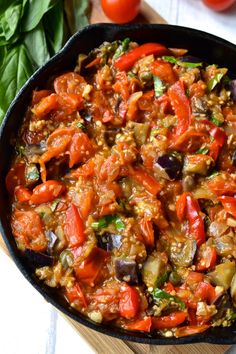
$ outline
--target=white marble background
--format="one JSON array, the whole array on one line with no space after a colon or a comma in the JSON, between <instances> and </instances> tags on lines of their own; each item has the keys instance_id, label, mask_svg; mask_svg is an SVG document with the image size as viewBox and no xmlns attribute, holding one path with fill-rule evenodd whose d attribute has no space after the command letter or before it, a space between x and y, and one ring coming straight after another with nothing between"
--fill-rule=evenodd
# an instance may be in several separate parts
<instances>
[{"instance_id":1,"label":"white marble background","mask_svg":"<svg viewBox=\"0 0 236 354\"><path fill-rule=\"evenodd\" d=\"M94 354L94 351L80 335L75 332L69 325L32 287L23 277L12 262L0 251L0 354ZM236 44L236 5L228 11L224 13L215 13L204 6L200 0L146 0L149 4L163 16L169 23L191 27L207 31L222 37ZM232 348L231 353L236 353L236 349ZM101 354L112 354L112 350L111 353L98 353Z\"/></svg>"}]
</instances>

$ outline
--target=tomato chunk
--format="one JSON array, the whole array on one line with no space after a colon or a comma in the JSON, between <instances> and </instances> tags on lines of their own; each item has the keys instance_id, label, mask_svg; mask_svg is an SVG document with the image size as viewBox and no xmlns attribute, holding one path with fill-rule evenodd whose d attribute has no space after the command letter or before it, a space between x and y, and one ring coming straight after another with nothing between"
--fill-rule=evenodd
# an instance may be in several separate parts
<instances>
[{"instance_id":1,"label":"tomato chunk","mask_svg":"<svg viewBox=\"0 0 236 354\"><path fill-rule=\"evenodd\" d=\"M140 331L149 333L151 329L152 323L152 318L150 317L146 317L146 318L129 323L125 325L125 328L129 330L136 331Z\"/></svg>"},{"instance_id":2,"label":"tomato chunk","mask_svg":"<svg viewBox=\"0 0 236 354\"><path fill-rule=\"evenodd\" d=\"M65 234L69 243L69 247L76 247L81 245L85 242L86 238L85 231L84 223L77 208L74 204L71 204L66 213L65 228Z\"/></svg>"},{"instance_id":3,"label":"tomato chunk","mask_svg":"<svg viewBox=\"0 0 236 354\"><path fill-rule=\"evenodd\" d=\"M68 300L70 304L77 300L81 302L85 308L86 307L88 306L87 303L85 295L82 290L79 284L76 282L72 287L68 287L65 289L65 293L66 297Z\"/></svg>"},{"instance_id":4,"label":"tomato chunk","mask_svg":"<svg viewBox=\"0 0 236 354\"><path fill-rule=\"evenodd\" d=\"M140 302L140 297L137 290L134 288L130 286L126 286L125 290L121 291L121 295L119 305L120 315L125 318L130 319L134 318L137 314L139 310Z\"/></svg>"},{"instance_id":5,"label":"tomato chunk","mask_svg":"<svg viewBox=\"0 0 236 354\"><path fill-rule=\"evenodd\" d=\"M131 178L135 180L137 183L142 184L145 189L150 193L154 195L155 195L160 192L161 188L161 186L159 182L153 177L147 173L144 169L140 168L134 168L132 172L130 172L130 174Z\"/></svg>"},{"instance_id":6,"label":"tomato chunk","mask_svg":"<svg viewBox=\"0 0 236 354\"><path fill-rule=\"evenodd\" d=\"M23 203L28 202L30 199L32 195L31 191L30 191L26 188L22 186L17 186L15 189L15 198L19 201L17 202Z\"/></svg>"},{"instance_id":7,"label":"tomato chunk","mask_svg":"<svg viewBox=\"0 0 236 354\"><path fill-rule=\"evenodd\" d=\"M31 195L30 202L32 204L39 204L51 202L65 192L66 188L64 184L61 182L54 180L49 180L35 187L33 190L32 197Z\"/></svg>"},{"instance_id":8,"label":"tomato chunk","mask_svg":"<svg viewBox=\"0 0 236 354\"><path fill-rule=\"evenodd\" d=\"M177 327L176 333L176 337L181 337L193 335L201 333L206 331L210 326L208 325L194 325L190 326L186 326L178 328Z\"/></svg>"},{"instance_id":9,"label":"tomato chunk","mask_svg":"<svg viewBox=\"0 0 236 354\"><path fill-rule=\"evenodd\" d=\"M187 312L181 311L177 311L179 312L174 312L167 316L157 317L153 317L152 322L152 327L155 329L161 329L172 328L177 326L184 322L187 317Z\"/></svg>"}]
</instances>

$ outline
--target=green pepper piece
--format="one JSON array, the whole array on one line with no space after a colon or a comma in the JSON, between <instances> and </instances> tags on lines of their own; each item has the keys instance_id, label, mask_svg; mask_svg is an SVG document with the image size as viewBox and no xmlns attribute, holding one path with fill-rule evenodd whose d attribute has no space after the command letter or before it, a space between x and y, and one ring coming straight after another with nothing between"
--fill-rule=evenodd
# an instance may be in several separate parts
<instances>
[{"instance_id":1,"label":"green pepper piece","mask_svg":"<svg viewBox=\"0 0 236 354\"><path fill-rule=\"evenodd\" d=\"M200 148L197 152L196 150L196 154L202 154L206 155L209 151L209 149L205 148L201 149Z\"/></svg>"},{"instance_id":2,"label":"green pepper piece","mask_svg":"<svg viewBox=\"0 0 236 354\"><path fill-rule=\"evenodd\" d=\"M164 92L166 87L165 86L162 81L158 76L153 76L154 84L155 97L158 97L162 96Z\"/></svg>"},{"instance_id":3,"label":"green pepper piece","mask_svg":"<svg viewBox=\"0 0 236 354\"><path fill-rule=\"evenodd\" d=\"M171 303L172 301L176 303L177 303L182 310L185 309L185 305L183 301L182 301L176 296L170 294L158 288L157 288L153 290L152 295L154 300L163 299L168 299Z\"/></svg>"},{"instance_id":4,"label":"green pepper piece","mask_svg":"<svg viewBox=\"0 0 236 354\"><path fill-rule=\"evenodd\" d=\"M113 57L113 59L117 59L127 51L129 47L130 40L129 38L125 38L121 43L121 44L117 49Z\"/></svg>"}]
</instances>

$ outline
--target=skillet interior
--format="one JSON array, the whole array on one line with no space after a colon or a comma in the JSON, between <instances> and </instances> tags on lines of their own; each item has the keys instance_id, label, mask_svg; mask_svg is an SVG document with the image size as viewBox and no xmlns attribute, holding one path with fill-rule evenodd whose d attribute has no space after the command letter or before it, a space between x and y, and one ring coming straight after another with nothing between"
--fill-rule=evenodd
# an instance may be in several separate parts
<instances>
[{"instance_id":1,"label":"skillet interior","mask_svg":"<svg viewBox=\"0 0 236 354\"><path fill-rule=\"evenodd\" d=\"M199 57L210 63L215 63L228 68L231 77L236 77L236 46L222 39L203 32L178 26L166 25L162 25L134 24L123 26L108 24L98 24L86 27L73 36L61 51L31 77L21 90L12 103L7 113L1 128L0 135L0 149L1 153L0 176L0 230L11 254L15 262L20 270L27 279L43 296L48 301L60 310L75 320L89 327L98 331L121 339L151 344L157 344L164 345L203 342L222 344L231 344L236 343L236 324L228 328L212 328L206 332L192 337L176 338L164 338L157 335L153 336L146 334L134 332L125 332L118 328L113 328L107 325L94 323L69 307L68 303L58 296L56 292L42 283L33 275L30 267L20 255L16 247L9 225L8 213L9 209L9 204L5 187L5 178L9 165L12 148L10 144L11 137L16 135L27 107L30 102L32 89L39 88L44 86L49 77L64 71L73 70L79 53L87 53L92 49L98 46L105 41L111 41L128 37L140 43L149 42L159 42L169 47L188 48L191 55Z\"/></svg>"}]
</instances>

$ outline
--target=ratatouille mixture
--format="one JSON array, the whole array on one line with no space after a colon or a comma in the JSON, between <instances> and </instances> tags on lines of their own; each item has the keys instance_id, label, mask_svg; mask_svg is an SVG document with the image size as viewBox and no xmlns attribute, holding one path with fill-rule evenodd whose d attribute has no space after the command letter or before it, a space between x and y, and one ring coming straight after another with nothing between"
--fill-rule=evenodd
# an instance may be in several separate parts
<instances>
[{"instance_id":1,"label":"ratatouille mixture","mask_svg":"<svg viewBox=\"0 0 236 354\"><path fill-rule=\"evenodd\" d=\"M34 269L38 278L59 292L71 306L97 323L109 323L130 331L157 332L166 337L180 337L200 333L214 326L230 326L236 317L236 197L236 81L228 77L227 70L189 55L185 49L168 48L158 43L136 44L127 38L122 41L106 42L87 55L79 55L75 70L50 79L45 89L34 91L19 134L14 144L16 152L6 179L6 185L12 202L11 227L18 247Z\"/></svg>"}]
</instances>

